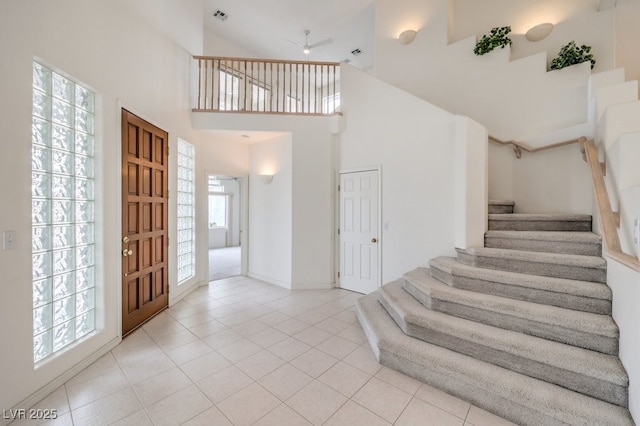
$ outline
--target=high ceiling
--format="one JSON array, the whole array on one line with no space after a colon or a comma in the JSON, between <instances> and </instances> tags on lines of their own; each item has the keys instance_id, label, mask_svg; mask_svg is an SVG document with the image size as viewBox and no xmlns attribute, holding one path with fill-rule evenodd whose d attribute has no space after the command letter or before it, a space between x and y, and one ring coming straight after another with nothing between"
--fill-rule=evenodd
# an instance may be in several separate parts
<instances>
[{"instance_id":1,"label":"high ceiling","mask_svg":"<svg viewBox=\"0 0 640 426\"><path fill-rule=\"evenodd\" d=\"M261 57L277 59L306 60L301 47L294 44L305 45L305 30L310 30L308 41L310 45L331 38L332 43L312 49L308 59L319 61L340 61L349 60L352 65L362 69L372 68L374 59L374 0L236 0L205 0L205 8L204 25L206 29ZM223 21L213 16L218 9L226 13L227 19ZM362 53L356 56L350 53L358 48Z\"/></svg>"}]
</instances>

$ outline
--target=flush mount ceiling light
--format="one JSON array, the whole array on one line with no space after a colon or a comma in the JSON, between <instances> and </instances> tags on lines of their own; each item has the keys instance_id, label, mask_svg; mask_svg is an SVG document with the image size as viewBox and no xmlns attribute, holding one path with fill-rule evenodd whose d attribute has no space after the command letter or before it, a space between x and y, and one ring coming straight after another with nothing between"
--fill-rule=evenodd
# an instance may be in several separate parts
<instances>
[{"instance_id":1,"label":"flush mount ceiling light","mask_svg":"<svg viewBox=\"0 0 640 426\"><path fill-rule=\"evenodd\" d=\"M414 30L405 30L398 36L398 40L399 40L401 44L406 45L411 43L415 39L417 32Z\"/></svg>"},{"instance_id":2,"label":"flush mount ceiling light","mask_svg":"<svg viewBox=\"0 0 640 426\"><path fill-rule=\"evenodd\" d=\"M527 31L525 35L528 40L533 42L541 40L545 38L550 34L554 27L553 23L541 23L531 28Z\"/></svg>"}]
</instances>

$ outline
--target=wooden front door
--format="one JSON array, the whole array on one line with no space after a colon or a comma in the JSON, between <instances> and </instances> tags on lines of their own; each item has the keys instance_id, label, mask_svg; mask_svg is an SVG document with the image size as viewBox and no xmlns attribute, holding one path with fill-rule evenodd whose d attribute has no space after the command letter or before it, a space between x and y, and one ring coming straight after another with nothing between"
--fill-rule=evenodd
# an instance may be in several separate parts
<instances>
[{"instance_id":1,"label":"wooden front door","mask_svg":"<svg viewBox=\"0 0 640 426\"><path fill-rule=\"evenodd\" d=\"M123 109L122 114L122 294L122 332L124 336L168 306L168 137L167 133Z\"/></svg>"}]
</instances>

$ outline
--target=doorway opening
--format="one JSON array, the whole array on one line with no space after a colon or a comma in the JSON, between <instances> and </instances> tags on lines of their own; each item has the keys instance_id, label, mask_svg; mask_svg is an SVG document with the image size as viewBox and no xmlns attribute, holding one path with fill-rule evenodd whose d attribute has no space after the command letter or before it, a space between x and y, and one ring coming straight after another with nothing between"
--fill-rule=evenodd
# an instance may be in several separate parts
<instances>
[{"instance_id":1,"label":"doorway opening","mask_svg":"<svg viewBox=\"0 0 640 426\"><path fill-rule=\"evenodd\" d=\"M207 177L208 197L207 201L208 215L208 251L209 281L214 281L245 274L245 270L243 266L244 250L243 226L244 204L243 198L245 191L245 178L208 173Z\"/></svg>"}]
</instances>

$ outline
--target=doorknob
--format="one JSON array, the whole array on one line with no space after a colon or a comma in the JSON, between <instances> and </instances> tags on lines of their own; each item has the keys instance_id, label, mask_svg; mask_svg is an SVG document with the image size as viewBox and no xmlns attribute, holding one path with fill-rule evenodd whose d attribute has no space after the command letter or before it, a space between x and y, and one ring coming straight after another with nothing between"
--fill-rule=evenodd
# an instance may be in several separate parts
<instances>
[{"instance_id":1,"label":"doorknob","mask_svg":"<svg viewBox=\"0 0 640 426\"><path fill-rule=\"evenodd\" d=\"M124 249L122 252L122 254L124 257L131 256L133 253L133 251L131 250Z\"/></svg>"},{"instance_id":2,"label":"doorknob","mask_svg":"<svg viewBox=\"0 0 640 426\"><path fill-rule=\"evenodd\" d=\"M377 241L377 239L376 238L372 238L371 242L374 243L378 242Z\"/></svg>"}]
</instances>

